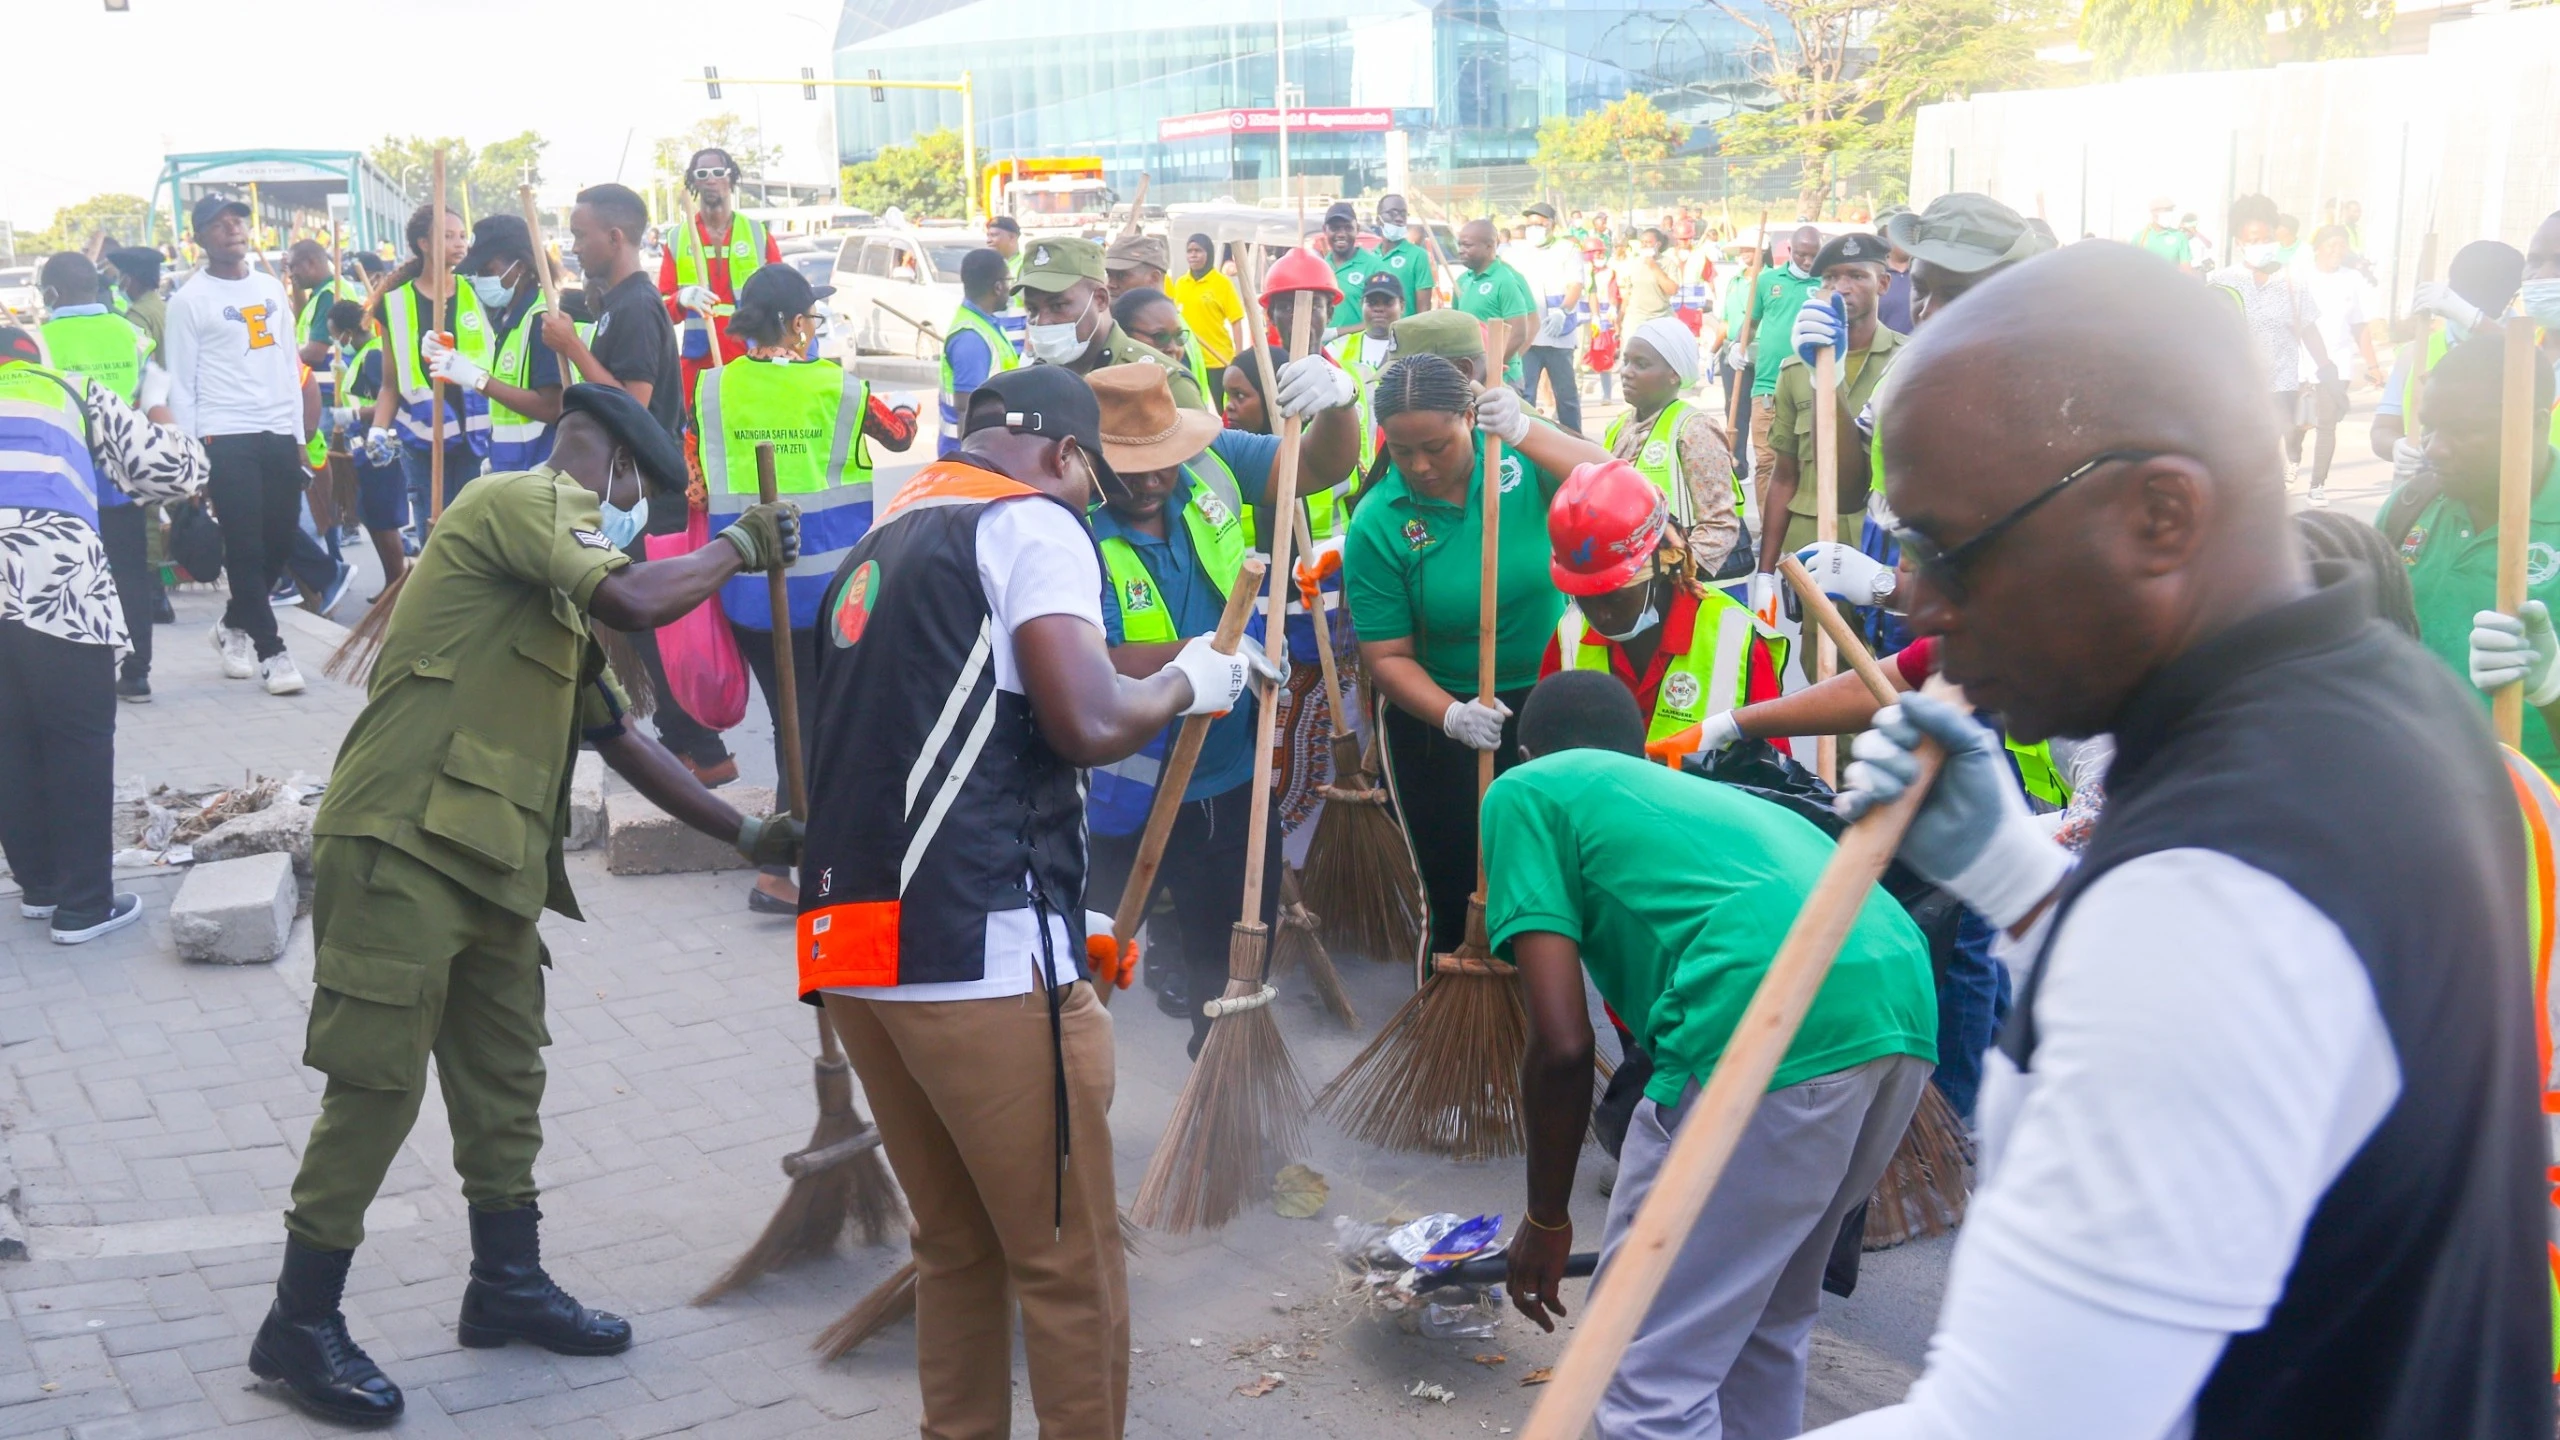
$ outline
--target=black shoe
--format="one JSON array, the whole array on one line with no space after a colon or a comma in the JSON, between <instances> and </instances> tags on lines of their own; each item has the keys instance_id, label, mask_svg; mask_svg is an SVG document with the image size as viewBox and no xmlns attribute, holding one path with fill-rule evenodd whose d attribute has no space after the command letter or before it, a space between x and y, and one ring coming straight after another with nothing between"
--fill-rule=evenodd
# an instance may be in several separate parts
<instances>
[{"instance_id":1,"label":"black shoe","mask_svg":"<svg viewBox=\"0 0 2560 1440\"><path fill-rule=\"evenodd\" d=\"M1156 989L1157 1006L1162 1013L1172 1018L1186 1018L1197 1012L1189 999L1186 978L1178 974Z\"/></svg>"},{"instance_id":2,"label":"black shoe","mask_svg":"<svg viewBox=\"0 0 2560 1440\"><path fill-rule=\"evenodd\" d=\"M398 1418L405 1406L402 1392L351 1338L339 1308L353 1251L320 1251L289 1237L275 1300L254 1341L249 1358L250 1369L260 1379L282 1382L289 1394L306 1409L322 1418L349 1424L382 1424Z\"/></svg>"},{"instance_id":3,"label":"black shoe","mask_svg":"<svg viewBox=\"0 0 2560 1440\"><path fill-rule=\"evenodd\" d=\"M120 700L130 703L146 704L152 702L152 693L146 678L139 675L122 675L116 682L115 691Z\"/></svg>"},{"instance_id":4,"label":"black shoe","mask_svg":"<svg viewBox=\"0 0 2560 1440\"><path fill-rule=\"evenodd\" d=\"M161 625L172 625L177 622L173 607L164 591L155 598L153 610L153 623Z\"/></svg>"},{"instance_id":5,"label":"black shoe","mask_svg":"<svg viewBox=\"0 0 2560 1440\"><path fill-rule=\"evenodd\" d=\"M631 1325L622 1317L582 1306L559 1288L539 1265L538 1207L530 1205L503 1211L469 1210L473 1259L458 1321L458 1340L468 1348L493 1348L519 1338L562 1355L611 1355L627 1350L632 1341Z\"/></svg>"}]
</instances>

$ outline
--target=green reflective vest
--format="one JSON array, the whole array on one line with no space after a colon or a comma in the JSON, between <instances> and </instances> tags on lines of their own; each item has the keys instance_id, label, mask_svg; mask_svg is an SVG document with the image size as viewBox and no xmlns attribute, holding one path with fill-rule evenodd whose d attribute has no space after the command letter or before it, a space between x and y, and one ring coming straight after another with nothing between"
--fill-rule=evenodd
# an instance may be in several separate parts
<instances>
[{"instance_id":1,"label":"green reflective vest","mask_svg":"<svg viewBox=\"0 0 2560 1440\"><path fill-rule=\"evenodd\" d=\"M777 492L800 507L801 555L786 574L790 629L814 625L826 590L845 555L868 532L873 514L873 462L863 430L871 388L836 360L778 361L746 356L699 372L693 391L710 528L716 533L760 498L756 447L765 442L774 447ZM729 619L750 629L774 629L767 576L745 573L724 583L719 597Z\"/></svg>"},{"instance_id":2,"label":"green reflective vest","mask_svg":"<svg viewBox=\"0 0 2560 1440\"><path fill-rule=\"evenodd\" d=\"M954 312L945 335L955 335L965 330L977 334L988 347L991 357L991 374L1007 372L1026 363L1011 339L973 307L965 302ZM946 348L939 357L939 402L940 438L956 446L965 417L959 414L955 380Z\"/></svg>"},{"instance_id":3,"label":"green reflective vest","mask_svg":"<svg viewBox=\"0 0 2560 1440\"><path fill-rule=\"evenodd\" d=\"M364 288L335 275L310 291L296 317L294 343L297 349L309 340L315 319L326 316L338 299L349 299L361 304ZM321 332L327 333L324 324Z\"/></svg>"},{"instance_id":4,"label":"green reflective vest","mask_svg":"<svg viewBox=\"0 0 2560 1440\"><path fill-rule=\"evenodd\" d=\"M1750 648L1755 629L1751 610L1711 586L1699 598L1688 651L1670 657L1648 724L1647 742L1661 741L1743 704L1747 694ZM1611 647L1590 632L1578 606L1567 605L1557 631L1558 654L1563 668L1609 671ZM1777 642L1772 642L1773 653L1784 663Z\"/></svg>"},{"instance_id":5,"label":"green reflective vest","mask_svg":"<svg viewBox=\"0 0 2560 1440\"><path fill-rule=\"evenodd\" d=\"M1228 466L1214 451L1206 451L1182 467L1191 491L1181 514L1203 572L1223 599L1247 552L1239 485ZM1099 541L1111 598L1120 618L1124 643L1151 643L1181 640L1167 604L1134 545L1117 535Z\"/></svg>"},{"instance_id":6,"label":"green reflective vest","mask_svg":"<svg viewBox=\"0 0 2560 1440\"><path fill-rule=\"evenodd\" d=\"M1672 519L1685 530L1696 522L1680 466L1678 430L1693 407L1684 399L1674 399L1657 417L1632 466L1666 494ZM1756 534L1749 486L1738 477L1732 484L1734 509L1746 532ZM1613 451L1632 410L1611 421L1602 445Z\"/></svg>"},{"instance_id":7,"label":"green reflective vest","mask_svg":"<svg viewBox=\"0 0 2560 1440\"><path fill-rule=\"evenodd\" d=\"M2419 409L2418 391L2425 375L2439 363L2450 347L2445 328L2440 322L2428 320L2422 348L2413 347L2413 361L2404 380L2401 401L2405 432L2405 417Z\"/></svg>"},{"instance_id":8,"label":"green reflective vest","mask_svg":"<svg viewBox=\"0 0 2560 1440\"><path fill-rule=\"evenodd\" d=\"M129 403L136 399L143 363L153 348L148 336L122 316L111 312L51 319L41 326L42 339L53 369L78 373L94 380Z\"/></svg>"},{"instance_id":9,"label":"green reflective vest","mask_svg":"<svg viewBox=\"0 0 2560 1440\"><path fill-rule=\"evenodd\" d=\"M717 258L727 260L729 282L733 296L762 263L767 249L767 233L764 225L732 210L728 239L705 250L699 234L698 220L689 219L679 224L673 244L675 277L678 288L696 285L708 286L708 260ZM681 326L686 333L688 354L707 354L709 319L688 309ZM734 305L714 303L709 315L724 320L733 313Z\"/></svg>"},{"instance_id":10,"label":"green reflective vest","mask_svg":"<svg viewBox=\"0 0 2560 1440\"><path fill-rule=\"evenodd\" d=\"M491 467L497 470L527 469L547 459L550 449L550 424L513 410L493 395L488 398ZM539 308L528 309L499 343L489 372L494 379L519 389L532 390L532 339L544 312ZM573 327L583 341L592 331L592 324L577 321Z\"/></svg>"},{"instance_id":11,"label":"green reflective vest","mask_svg":"<svg viewBox=\"0 0 2560 1440\"><path fill-rule=\"evenodd\" d=\"M2028 745L2004 736L2004 743L2011 761L2028 795L2054 811L2068 806L2072 796L2071 786L2054 762L2049 741Z\"/></svg>"},{"instance_id":12,"label":"green reflective vest","mask_svg":"<svg viewBox=\"0 0 2560 1440\"><path fill-rule=\"evenodd\" d=\"M422 447L430 446L431 382L421 350L424 333L418 325L420 293L414 280L386 293L383 300L384 338L388 346L386 364L396 356L399 373L400 422L409 440ZM455 316L454 351L485 369L491 369L495 345L494 324L482 307L472 286L453 276ZM457 433L470 437L475 451L483 450L488 426L488 400L478 392L463 390L460 423L449 413L446 417L446 443ZM439 308L429 301L430 312Z\"/></svg>"}]
</instances>

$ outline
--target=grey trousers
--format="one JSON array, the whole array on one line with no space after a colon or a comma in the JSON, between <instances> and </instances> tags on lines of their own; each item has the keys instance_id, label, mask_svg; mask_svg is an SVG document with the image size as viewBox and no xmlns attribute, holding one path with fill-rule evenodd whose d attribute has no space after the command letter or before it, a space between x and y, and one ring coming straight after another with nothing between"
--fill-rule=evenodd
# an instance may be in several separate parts
<instances>
[{"instance_id":1,"label":"grey trousers","mask_svg":"<svg viewBox=\"0 0 2560 1440\"><path fill-rule=\"evenodd\" d=\"M1807 1356L1825 1260L1844 1216L1870 1194L1910 1121L1932 1067L1915 1057L1895 1055L1773 1091L1757 1107L1724 1174L1601 1400L1595 1428L1605 1440L1783 1440L1802 1431ZM1599 1285L1664 1162L1674 1131L1701 1091L1693 1082L1680 1106L1667 1112L1650 1101L1639 1102L1628 1129L1604 1233Z\"/></svg>"}]
</instances>

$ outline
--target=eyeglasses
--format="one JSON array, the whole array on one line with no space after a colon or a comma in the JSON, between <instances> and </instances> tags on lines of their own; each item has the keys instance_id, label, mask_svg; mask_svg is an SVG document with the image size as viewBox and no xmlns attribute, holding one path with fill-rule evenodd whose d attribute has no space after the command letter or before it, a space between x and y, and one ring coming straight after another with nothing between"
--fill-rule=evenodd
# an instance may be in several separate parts
<instances>
[{"instance_id":1,"label":"eyeglasses","mask_svg":"<svg viewBox=\"0 0 2560 1440\"><path fill-rule=\"evenodd\" d=\"M1910 560L1916 573L1957 605L1969 597L1964 575L1999 539L2069 487L2103 466L2115 463L2152 459L2169 452L2144 449L2117 449L2094 456L1991 523L1966 542L1943 550L1934 539L1910 527L1897 527L1892 535L1902 554Z\"/></svg>"},{"instance_id":2,"label":"eyeglasses","mask_svg":"<svg viewBox=\"0 0 2560 1440\"><path fill-rule=\"evenodd\" d=\"M699 181L731 178L735 172L732 168L723 166L707 166L694 168L690 173L692 179Z\"/></svg>"}]
</instances>

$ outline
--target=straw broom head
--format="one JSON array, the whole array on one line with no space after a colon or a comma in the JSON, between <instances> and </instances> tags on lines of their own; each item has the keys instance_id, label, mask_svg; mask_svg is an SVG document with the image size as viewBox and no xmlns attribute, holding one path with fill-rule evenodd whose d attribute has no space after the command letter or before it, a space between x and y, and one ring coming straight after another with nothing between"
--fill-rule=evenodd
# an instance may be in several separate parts
<instances>
[{"instance_id":1,"label":"straw broom head","mask_svg":"<svg viewBox=\"0 0 2560 1440\"><path fill-rule=\"evenodd\" d=\"M1273 993L1263 980L1270 935L1258 921L1238 923L1231 933L1229 981L1220 1000L1209 1003L1214 1013L1211 1029L1146 1172L1130 1215L1142 1226L1178 1233L1224 1224L1238 1212L1246 1196L1267 1180L1277 1159L1302 1147L1308 1102L1306 1090L1267 1004Z\"/></svg>"},{"instance_id":2,"label":"straw broom head","mask_svg":"<svg viewBox=\"0 0 2560 1440\"><path fill-rule=\"evenodd\" d=\"M1271 971L1275 976L1301 970L1324 1005L1346 1027L1356 1031L1360 1025L1359 1017L1321 936L1321 918L1303 902L1296 872L1284 871L1278 933L1272 950Z\"/></svg>"},{"instance_id":3,"label":"straw broom head","mask_svg":"<svg viewBox=\"0 0 2560 1440\"><path fill-rule=\"evenodd\" d=\"M1875 1189L1862 1235L1862 1249L1886 1249L1916 1238L1946 1233L1957 1227L1965 1213L1971 1189L1970 1148L1963 1123L1934 1084L1925 1085L1919 1105Z\"/></svg>"},{"instance_id":4,"label":"straw broom head","mask_svg":"<svg viewBox=\"0 0 2560 1440\"><path fill-rule=\"evenodd\" d=\"M1433 956L1431 974L1372 1041L1317 1097L1316 1107L1358 1138L1391 1150L1439 1153L1460 1158L1509 1156L1525 1152L1525 1121L1519 1087L1519 1067L1527 1045L1525 1008L1515 968L1491 956L1485 934L1483 895L1470 898L1466 940L1457 952Z\"/></svg>"},{"instance_id":5,"label":"straw broom head","mask_svg":"<svg viewBox=\"0 0 2560 1440\"><path fill-rule=\"evenodd\" d=\"M1374 768L1363 764L1357 740L1346 733L1334 737L1334 783L1318 790L1325 803L1310 842L1303 884L1307 905L1317 916L1323 941L1335 949L1381 962L1409 963L1420 944L1422 906L1418 875Z\"/></svg>"}]
</instances>

